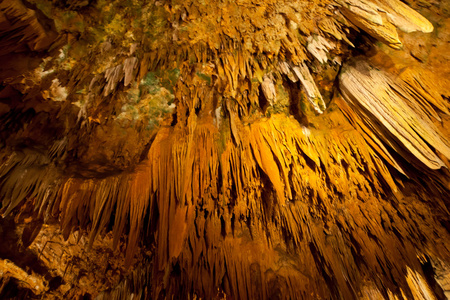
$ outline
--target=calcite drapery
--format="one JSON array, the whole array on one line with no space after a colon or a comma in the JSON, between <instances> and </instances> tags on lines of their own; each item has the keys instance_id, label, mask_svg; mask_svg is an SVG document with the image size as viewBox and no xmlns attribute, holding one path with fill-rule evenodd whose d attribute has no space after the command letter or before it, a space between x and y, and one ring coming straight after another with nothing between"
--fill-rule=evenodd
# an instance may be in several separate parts
<instances>
[{"instance_id":1,"label":"calcite drapery","mask_svg":"<svg viewBox=\"0 0 450 300\"><path fill-rule=\"evenodd\" d=\"M382 45L373 45L374 38L396 49L402 46L397 28L408 33L415 31L431 32L432 24L399 0L286 1L128 1L56 3L42 0L16 0L1 3L1 30L3 59L26 57L33 64L1 67L1 140L3 144L0 189L3 217L15 215L18 223L30 217L33 221L23 229L24 242L35 250L44 239L30 224L59 223L63 238L87 235L86 248L92 248L108 231L113 249L125 252L124 263L133 269L119 285L101 293L98 297L131 297L132 293L145 297L262 298L289 298L444 297L431 272L424 271L426 265L449 262L448 237L449 150L448 145L448 100L437 89L438 74L427 78L421 71L427 64L405 70L376 60L381 54L398 59ZM81 271L74 277L45 260L46 267L75 286L68 292L65 283L51 287L54 297L94 291L72 278L83 278ZM11 276L20 280L20 271ZM126 251L121 245L126 237Z\"/></svg>"},{"instance_id":2,"label":"calcite drapery","mask_svg":"<svg viewBox=\"0 0 450 300\"><path fill-rule=\"evenodd\" d=\"M436 107L444 107L444 112L447 111L448 103L439 95L437 99L430 97L431 101L426 100L422 95L426 93L420 83L414 86L398 77L396 82L382 72L375 69L364 62L356 62L354 67L350 67L342 72L340 76L340 89L345 99L352 104L354 110L363 114L363 119L367 120L368 126L372 126L385 142L393 148L405 148L409 151L430 169L438 169L446 166L430 148L431 146L448 158L450 157L450 148L447 140L433 123L428 114L438 115L431 105L436 103ZM387 131L391 134L383 137L383 131ZM398 142L392 140L391 135L396 138ZM400 146L395 145L400 142Z\"/></svg>"}]
</instances>

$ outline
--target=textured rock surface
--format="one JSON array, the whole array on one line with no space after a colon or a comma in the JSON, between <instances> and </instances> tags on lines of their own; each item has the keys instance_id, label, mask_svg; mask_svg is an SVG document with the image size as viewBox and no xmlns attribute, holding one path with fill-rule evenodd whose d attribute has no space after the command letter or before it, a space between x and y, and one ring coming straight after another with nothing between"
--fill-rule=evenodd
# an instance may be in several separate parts
<instances>
[{"instance_id":1,"label":"textured rock surface","mask_svg":"<svg viewBox=\"0 0 450 300\"><path fill-rule=\"evenodd\" d=\"M328 1L102 1L11 0L0 3L0 185L1 241L7 246L0 250L0 296L6 298L87 298L110 299L154 298L309 299L445 299L449 291L449 273L450 109L450 7L447 1L350 0Z\"/></svg>"}]
</instances>

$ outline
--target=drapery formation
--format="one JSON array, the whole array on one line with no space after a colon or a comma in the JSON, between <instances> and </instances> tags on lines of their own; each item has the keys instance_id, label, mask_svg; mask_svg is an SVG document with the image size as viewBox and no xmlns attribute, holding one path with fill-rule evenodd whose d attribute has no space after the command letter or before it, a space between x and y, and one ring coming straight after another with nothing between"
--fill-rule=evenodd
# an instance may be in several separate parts
<instances>
[{"instance_id":1,"label":"drapery formation","mask_svg":"<svg viewBox=\"0 0 450 300\"><path fill-rule=\"evenodd\" d=\"M184 297L253 299L292 298L352 299L356 298L423 299L444 298L444 292L427 266L447 265L450 260L449 243L449 110L448 69L440 69L408 40L402 45L402 33L423 32L422 39L432 39L433 24L399 0L309 1L129 1L60 3L16 0L0 4L2 15L0 52L5 63L1 68L0 114L2 145L0 175L1 216L23 221L22 246L33 248L46 224L59 223L63 239L85 236L87 250L108 233L112 250L124 253L121 282L109 283L109 291L88 291L104 298L122 298L133 293L148 297ZM37 294L60 289L55 295L74 295L86 292L75 281L69 292L40 278L46 288L27 287ZM56 269L48 262L46 266L65 281L66 271ZM11 277L28 282L20 271L11 271ZM438 20L437 5L425 11ZM443 54L448 47L445 42L433 45ZM3 260L4 273L14 269L9 261Z\"/></svg>"}]
</instances>

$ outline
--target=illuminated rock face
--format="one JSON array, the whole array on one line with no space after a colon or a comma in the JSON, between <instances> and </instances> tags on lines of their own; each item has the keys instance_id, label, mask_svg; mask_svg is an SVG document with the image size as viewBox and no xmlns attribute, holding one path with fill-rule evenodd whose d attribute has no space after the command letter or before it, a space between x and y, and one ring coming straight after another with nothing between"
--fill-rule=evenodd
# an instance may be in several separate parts
<instances>
[{"instance_id":1,"label":"illuminated rock face","mask_svg":"<svg viewBox=\"0 0 450 300\"><path fill-rule=\"evenodd\" d=\"M75 1L13 0L0 3L1 66L0 115L1 160L0 175L1 214L0 235L7 246L0 250L0 293L2 297L54 298L97 297L101 299L150 298L323 299L444 299L450 290L448 266L450 262L449 241L450 157L449 126L450 41L449 2L431 2L386 0L292 1Z\"/></svg>"}]
</instances>

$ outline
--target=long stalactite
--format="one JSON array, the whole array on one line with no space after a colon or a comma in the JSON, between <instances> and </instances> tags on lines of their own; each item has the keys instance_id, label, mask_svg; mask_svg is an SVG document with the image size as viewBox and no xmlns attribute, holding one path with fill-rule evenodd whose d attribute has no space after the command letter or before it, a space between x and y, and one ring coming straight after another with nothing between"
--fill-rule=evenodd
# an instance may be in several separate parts
<instances>
[{"instance_id":1,"label":"long stalactite","mask_svg":"<svg viewBox=\"0 0 450 300\"><path fill-rule=\"evenodd\" d=\"M318 1L177 1L79 1L11 0L0 3L0 214L0 236L6 246L0 252L0 296L26 298L165 299L445 299L450 293L449 249L450 149L450 89L449 3L445 1L354 0Z\"/></svg>"}]
</instances>

